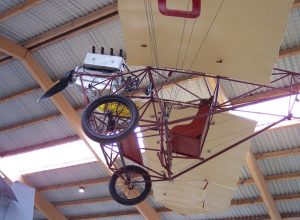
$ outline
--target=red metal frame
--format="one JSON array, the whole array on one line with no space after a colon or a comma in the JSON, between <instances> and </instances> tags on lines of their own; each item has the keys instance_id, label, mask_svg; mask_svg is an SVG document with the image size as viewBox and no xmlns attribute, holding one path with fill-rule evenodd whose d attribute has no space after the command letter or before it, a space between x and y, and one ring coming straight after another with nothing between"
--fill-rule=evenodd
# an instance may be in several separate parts
<instances>
[{"instance_id":1,"label":"red metal frame","mask_svg":"<svg viewBox=\"0 0 300 220\"><path fill-rule=\"evenodd\" d=\"M160 141L159 149L144 148L156 152L161 163L161 166L165 168L166 172L162 173L151 168L141 163L138 164L153 172L151 176L153 181L157 181L172 180L189 171L211 160L255 136L283 121L294 118L291 113L293 105L289 106L288 113L279 120L260 130L228 146L208 157L201 156L201 149L198 157L187 155L178 155L172 146L169 126L184 122L201 118L207 118L209 124L214 115L236 109L242 107L282 97L281 95L275 96L271 98L263 98L258 101L257 100L239 104L232 104L232 102L243 98L260 89L265 89L284 92L287 96L298 95L298 91L293 90L293 86L297 80L300 80L300 74L293 72L280 69L273 69L278 72L273 75L279 75L277 79L271 82L269 86L218 76L214 76L203 73L151 67L147 67L142 69L111 74L90 74L86 72L78 73L80 77L91 76L103 78L102 87L99 91L100 96L105 90L111 94L122 94L130 98L134 101L138 101L143 104L139 107L141 132L144 134L142 138L155 137ZM197 108L204 99L212 98L210 110L204 114L186 117L175 120L169 120L168 115L168 106L176 107ZM224 81L229 81L235 83L241 83L247 85L254 86L255 88L223 103L218 102L220 86ZM118 169L118 165L117 161L120 156L124 166L124 162L123 158L127 155L123 153L122 142L108 145L100 144L108 167L114 172ZM164 87L171 84L183 90L195 98L195 100L185 102L161 97L160 92ZM181 85L178 81L192 78L199 77L206 85L207 92L212 97L201 97ZM199 162L179 173L172 173L172 158L187 159L198 159ZM286 88L277 88L272 85L282 79L289 79L290 85ZM217 82L214 91L210 89L207 82L208 78L214 78ZM127 78L131 76L131 80L123 80L124 83L113 89L113 81ZM146 118L145 113L151 106L153 109L153 119ZM201 137L204 143L209 127L207 125ZM89 100L86 92L88 88L82 88L87 104ZM126 157L137 162L140 160L134 160L133 157L139 157L139 155L135 156L131 155ZM91 87L96 88L98 84L91 85ZM146 134L151 130L152 134ZM134 81L136 86L132 87ZM149 92L146 94L147 88Z\"/></svg>"},{"instance_id":2,"label":"red metal frame","mask_svg":"<svg viewBox=\"0 0 300 220\"><path fill-rule=\"evenodd\" d=\"M187 11L175 10L167 9L167 0L158 0L159 12L160 10L161 14L168 16L178 17L187 18L196 18L200 16L201 8L201 0L192 0L192 9L191 11Z\"/></svg>"}]
</instances>

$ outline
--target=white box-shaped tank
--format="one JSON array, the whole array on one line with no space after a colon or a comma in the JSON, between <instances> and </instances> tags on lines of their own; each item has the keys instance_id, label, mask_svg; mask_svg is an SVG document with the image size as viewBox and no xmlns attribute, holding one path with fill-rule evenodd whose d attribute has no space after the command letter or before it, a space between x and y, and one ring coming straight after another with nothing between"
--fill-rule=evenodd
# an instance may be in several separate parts
<instances>
[{"instance_id":1,"label":"white box-shaped tank","mask_svg":"<svg viewBox=\"0 0 300 220\"><path fill-rule=\"evenodd\" d=\"M84 67L90 69L98 70L117 71L121 71L123 62L124 62L123 57L117 56L107 55L92 53L87 53L86 57L84 61Z\"/></svg>"}]
</instances>

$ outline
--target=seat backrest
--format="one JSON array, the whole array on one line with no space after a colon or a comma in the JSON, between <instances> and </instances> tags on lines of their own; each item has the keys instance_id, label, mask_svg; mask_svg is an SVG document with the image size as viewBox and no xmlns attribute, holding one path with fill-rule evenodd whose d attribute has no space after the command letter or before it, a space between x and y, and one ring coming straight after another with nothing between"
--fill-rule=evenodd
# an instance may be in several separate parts
<instances>
[{"instance_id":1,"label":"seat backrest","mask_svg":"<svg viewBox=\"0 0 300 220\"><path fill-rule=\"evenodd\" d=\"M187 124L174 126L171 130L171 133L174 134L182 135L190 137L199 138L203 132L204 128L205 128L208 117L208 116L201 117L201 115L205 115L205 114L209 113L211 106L212 101L213 100L209 99L205 101L200 105L199 106L198 111L195 115L200 117L195 117L191 123Z\"/></svg>"}]
</instances>

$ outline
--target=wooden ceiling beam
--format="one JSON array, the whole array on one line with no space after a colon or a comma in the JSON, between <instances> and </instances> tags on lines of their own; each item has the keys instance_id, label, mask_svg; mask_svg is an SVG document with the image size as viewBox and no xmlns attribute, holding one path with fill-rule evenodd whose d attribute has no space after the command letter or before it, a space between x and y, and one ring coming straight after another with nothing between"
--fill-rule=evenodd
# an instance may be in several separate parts
<instances>
[{"instance_id":1,"label":"wooden ceiling beam","mask_svg":"<svg viewBox=\"0 0 300 220\"><path fill-rule=\"evenodd\" d=\"M68 201L53 203L54 206L58 208L64 207L75 206L81 205L94 203L98 203L110 201L114 201L112 197L108 196L110 197L93 198L77 200L72 201Z\"/></svg>"},{"instance_id":2,"label":"wooden ceiling beam","mask_svg":"<svg viewBox=\"0 0 300 220\"><path fill-rule=\"evenodd\" d=\"M67 38L75 34L82 33L80 32L86 31L94 27L114 20L118 18L117 3L113 3L105 7L98 9L93 12L81 17L67 23L54 29L32 38L24 42L22 46L30 50L36 50L40 48Z\"/></svg>"},{"instance_id":3,"label":"wooden ceiling beam","mask_svg":"<svg viewBox=\"0 0 300 220\"><path fill-rule=\"evenodd\" d=\"M103 218L113 217L118 216L118 217L125 216L135 215L139 215L140 213L134 210L132 211L120 211L116 213L117 212L109 213L105 213L89 215L75 216L69 216L68 219L71 220L91 220ZM159 213L164 212L168 212L173 211L167 208L156 208L155 211Z\"/></svg>"},{"instance_id":4,"label":"wooden ceiling beam","mask_svg":"<svg viewBox=\"0 0 300 220\"><path fill-rule=\"evenodd\" d=\"M62 113L58 112L50 115L41 116L43 117L36 118L19 123L15 124L0 128L0 133L5 132L9 132L18 129L34 125L41 123L45 121L53 120L54 119L62 115L60 114ZM74 111L79 111L83 109L83 107L79 107L74 109L76 110Z\"/></svg>"},{"instance_id":5,"label":"wooden ceiling beam","mask_svg":"<svg viewBox=\"0 0 300 220\"><path fill-rule=\"evenodd\" d=\"M279 53L279 57L280 59L292 56L295 56L300 55L300 46L295 46L297 47L290 48L283 50L282 49Z\"/></svg>"},{"instance_id":6,"label":"wooden ceiling beam","mask_svg":"<svg viewBox=\"0 0 300 220\"><path fill-rule=\"evenodd\" d=\"M1 98L0 99L0 104L5 103L3 102L7 102L11 100L16 99L20 97L25 96L32 93L36 91L41 88L38 86L33 86L33 87L25 89L14 94Z\"/></svg>"},{"instance_id":7,"label":"wooden ceiling beam","mask_svg":"<svg viewBox=\"0 0 300 220\"><path fill-rule=\"evenodd\" d=\"M0 35L0 50L13 56L19 59L31 74L41 87L45 91L51 87L53 83L46 72L42 67L35 59L31 52L25 48L7 39ZM73 128L76 132L81 138L95 157L100 165L101 166L105 165L97 151L93 147L90 140L86 136L82 129L80 117L76 111L62 94L57 94L50 98L54 104ZM143 202L135 206L140 212L140 213L144 215L145 219L154 220L159 220L160 218L159 214L155 210L147 201L143 201ZM106 165L107 172L110 172Z\"/></svg>"},{"instance_id":8,"label":"wooden ceiling beam","mask_svg":"<svg viewBox=\"0 0 300 220\"><path fill-rule=\"evenodd\" d=\"M41 192L35 191L35 207L40 211L50 220L67 220L67 218L62 214L49 202L39 193Z\"/></svg>"},{"instance_id":9,"label":"wooden ceiling beam","mask_svg":"<svg viewBox=\"0 0 300 220\"><path fill-rule=\"evenodd\" d=\"M34 202L34 206L40 211L50 220L68 220L65 216L58 211L50 202L45 199L43 195L41 195L35 188ZM27 185L33 188L26 179L22 176L20 176L19 179L22 183ZM1 171L0 173L11 183L12 183L12 181L6 174Z\"/></svg>"},{"instance_id":10,"label":"wooden ceiling beam","mask_svg":"<svg viewBox=\"0 0 300 220\"><path fill-rule=\"evenodd\" d=\"M274 200L268 189L266 182L260 169L258 165L254 155L251 150L249 150L246 155L246 163L249 170L253 179L254 179L256 185L261 195L262 200L264 203L268 211L271 218L274 219L278 220L282 219L274 201Z\"/></svg>"},{"instance_id":11,"label":"wooden ceiling beam","mask_svg":"<svg viewBox=\"0 0 300 220\"><path fill-rule=\"evenodd\" d=\"M283 157L298 155L300 154L300 147L298 148L294 148L281 150L268 152L263 153L259 153L255 154L256 161L257 160L262 160L274 158Z\"/></svg>"},{"instance_id":12,"label":"wooden ceiling beam","mask_svg":"<svg viewBox=\"0 0 300 220\"><path fill-rule=\"evenodd\" d=\"M103 178L94 179L79 181L72 182L60 184L55 185L51 185L38 188L39 191L42 192L50 191L54 190L58 190L68 188L84 186L100 184L104 184L109 182L110 177L101 177Z\"/></svg>"},{"instance_id":13,"label":"wooden ceiling beam","mask_svg":"<svg viewBox=\"0 0 300 220\"><path fill-rule=\"evenodd\" d=\"M263 203L263 199L260 197L256 198L237 200L232 200L231 203L232 207L234 205L247 205L257 203ZM294 200L300 200L300 193L296 193L294 194L286 194L273 196L274 201Z\"/></svg>"},{"instance_id":14,"label":"wooden ceiling beam","mask_svg":"<svg viewBox=\"0 0 300 220\"><path fill-rule=\"evenodd\" d=\"M113 3L103 8L96 10L93 12L69 22L52 30L46 32L42 34L32 38L26 41L22 44L25 49L29 49L31 51L37 50L43 47L45 47L56 42L63 40L81 32L89 30L98 26L117 19L118 18L117 3ZM12 53L8 53L3 51L6 55L0 57L0 62L8 62L12 57L8 56Z\"/></svg>"},{"instance_id":15,"label":"wooden ceiling beam","mask_svg":"<svg viewBox=\"0 0 300 220\"><path fill-rule=\"evenodd\" d=\"M114 3L108 6L97 10L91 13L79 18L65 24L50 31L44 33L36 37L30 39L23 43L24 47L31 50L32 49L36 50L40 48L64 39L70 36L83 31L86 31L98 25L114 20L118 18L117 3ZM279 57L291 56L299 53L299 47L294 48L281 51ZM293 3L293 8L298 8L300 4L300 0L295 0L294 5ZM1 61L3 58L3 62L10 58L1 56Z\"/></svg>"},{"instance_id":16,"label":"wooden ceiling beam","mask_svg":"<svg viewBox=\"0 0 300 220\"><path fill-rule=\"evenodd\" d=\"M32 8L42 3L44 1L42 0L26 0L22 3L18 4L15 6L5 11L0 14L0 22L2 22L20 14L25 12L31 8Z\"/></svg>"},{"instance_id":17,"label":"wooden ceiling beam","mask_svg":"<svg viewBox=\"0 0 300 220\"><path fill-rule=\"evenodd\" d=\"M299 8L300 6L300 0L294 0L294 2L292 8Z\"/></svg>"},{"instance_id":18,"label":"wooden ceiling beam","mask_svg":"<svg viewBox=\"0 0 300 220\"><path fill-rule=\"evenodd\" d=\"M28 52L27 49L20 46L14 42L2 36L0 36L0 51L1 51L14 57L18 59L23 60Z\"/></svg>"},{"instance_id":19,"label":"wooden ceiling beam","mask_svg":"<svg viewBox=\"0 0 300 220\"><path fill-rule=\"evenodd\" d=\"M296 179L300 178L300 172L295 172L291 173L286 173L274 175L264 176L264 177L267 182L274 181L284 181L292 179ZM246 185L255 184L255 182L253 178L248 178L250 179L242 179L238 181L238 185Z\"/></svg>"},{"instance_id":20,"label":"wooden ceiling beam","mask_svg":"<svg viewBox=\"0 0 300 220\"><path fill-rule=\"evenodd\" d=\"M235 104L241 104L245 103L250 102L261 100L265 100L268 99L285 97L289 95L289 93L281 90L273 90L275 91L270 91L259 93L254 95L248 96L244 98L241 98L237 100L234 100L230 103ZM300 85L298 84L291 86L291 91L294 92L299 92L300 90Z\"/></svg>"},{"instance_id":21,"label":"wooden ceiling beam","mask_svg":"<svg viewBox=\"0 0 300 220\"><path fill-rule=\"evenodd\" d=\"M56 207L60 207L58 208L65 207L74 206L78 206L86 204L98 203L105 202L110 202L114 201L112 197L110 196L108 196L106 197L92 198L76 200L66 201L54 203L52 204ZM153 195L153 192L150 192L150 195Z\"/></svg>"}]
</instances>

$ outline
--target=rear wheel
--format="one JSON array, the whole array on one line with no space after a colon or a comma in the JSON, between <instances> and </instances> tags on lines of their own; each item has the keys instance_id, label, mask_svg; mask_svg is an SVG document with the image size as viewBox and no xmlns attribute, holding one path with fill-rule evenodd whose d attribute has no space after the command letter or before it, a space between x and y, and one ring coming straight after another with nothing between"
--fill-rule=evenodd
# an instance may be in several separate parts
<instances>
[{"instance_id":1,"label":"rear wheel","mask_svg":"<svg viewBox=\"0 0 300 220\"><path fill-rule=\"evenodd\" d=\"M107 95L98 98L89 104L85 110L82 115L82 126L83 130L88 137L97 142L107 144L120 141L126 137L132 132L133 132L138 122L139 118L139 113L137 108L135 104L127 97L122 96L118 95Z\"/></svg>"},{"instance_id":2,"label":"rear wheel","mask_svg":"<svg viewBox=\"0 0 300 220\"><path fill-rule=\"evenodd\" d=\"M148 173L142 168L138 166L130 165L121 168L114 173L111 178L109 184L109 189L110 193L114 200L123 205L135 205L143 201L148 195L151 189L152 184L151 179Z\"/></svg>"}]
</instances>

